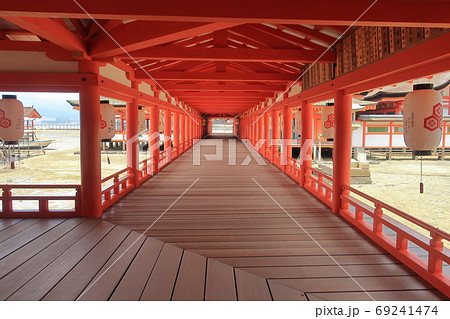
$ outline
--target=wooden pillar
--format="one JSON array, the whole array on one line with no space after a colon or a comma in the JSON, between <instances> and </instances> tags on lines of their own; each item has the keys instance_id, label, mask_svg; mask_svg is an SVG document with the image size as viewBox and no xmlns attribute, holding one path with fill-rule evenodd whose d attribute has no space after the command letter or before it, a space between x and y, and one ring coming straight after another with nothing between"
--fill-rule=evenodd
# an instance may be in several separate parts
<instances>
[{"instance_id":1,"label":"wooden pillar","mask_svg":"<svg viewBox=\"0 0 450 319\"><path fill-rule=\"evenodd\" d=\"M86 218L98 218L102 216L101 182L101 169L100 114L100 91L98 86L94 85L84 86L80 86L79 94L80 98L80 150L81 172L81 194L82 216ZM79 61L79 73L88 73L99 74L99 63L91 61Z\"/></svg>"},{"instance_id":2,"label":"wooden pillar","mask_svg":"<svg viewBox=\"0 0 450 319\"><path fill-rule=\"evenodd\" d=\"M264 133L264 125L265 127L264 120L264 116L258 115L259 120L258 121L258 139L257 143L261 143L265 136ZM264 154L265 147L265 143L260 147L259 152L260 154Z\"/></svg>"},{"instance_id":3,"label":"wooden pillar","mask_svg":"<svg viewBox=\"0 0 450 319\"><path fill-rule=\"evenodd\" d=\"M180 116L180 141L182 148L182 152L186 151L185 143L186 141L186 119L185 119L186 117L184 113L181 113Z\"/></svg>"},{"instance_id":4,"label":"wooden pillar","mask_svg":"<svg viewBox=\"0 0 450 319\"><path fill-rule=\"evenodd\" d=\"M180 148L180 114L177 112L176 111L173 115L173 145L176 150L177 157L178 156L179 156L181 151Z\"/></svg>"},{"instance_id":5,"label":"wooden pillar","mask_svg":"<svg viewBox=\"0 0 450 319\"><path fill-rule=\"evenodd\" d=\"M282 159L282 171L285 172L286 170L287 162L289 157L291 157L291 150L290 141L292 138L292 109L286 106L283 109L283 136Z\"/></svg>"},{"instance_id":6,"label":"wooden pillar","mask_svg":"<svg viewBox=\"0 0 450 319\"><path fill-rule=\"evenodd\" d=\"M160 139L159 130L159 116L160 118L159 106L155 105L155 106L151 107L150 116L150 131L151 135L150 144L150 156L153 160L152 166L152 172L154 176L158 171L159 153L159 143Z\"/></svg>"},{"instance_id":7,"label":"wooden pillar","mask_svg":"<svg viewBox=\"0 0 450 319\"><path fill-rule=\"evenodd\" d=\"M340 196L342 192L342 185L350 185L351 148L352 134L352 96L344 94L343 89L335 91L334 107L335 123L333 157L333 196L332 211L335 213L339 213L341 206L341 200Z\"/></svg>"},{"instance_id":8,"label":"wooden pillar","mask_svg":"<svg viewBox=\"0 0 450 319\"><path fill-rule=\"evenodd\" d=\"M165 139L164 146L164 150L168 150L170 148L171 144L171 111L169 110L165 110L164 113L164 133Z\"/></svg>"},{"instance_id":9,"label":"wooden pillar","mask_svg":"<svg viewBox=\"0 0 450 319\"><path fill-rule=\"evenodd\" d=\"M139 142L138 131L138 99L132 99L131 103L127 103L126 109L127 137L127 145L126 149L127 155L127 165L131 170L134 176L133 181L135 187L139 187L139 179L140 175L139 168L139 150L138 146ZM132 87L138 90L138 84L136 81L132 81Z\"/></svg>"},{"instance_id":10,"label":"wooden pillar","mask_svg":"<svg viewBox=\"0 0 450 319\"><path fill-rule=\"evenodd\" d=\"M189 147L193 146L192 145L192 120L190 116L188 116L187 128L188 134Z\"/></svg>"},{"instance_id":11,"label":"wooden pillar","mask_svg":"<svg viewBox=\"0 0 450 319\"><path fill-rule=\"evenodd\" d=\"M273 110L272 113L272 143L271 141L272 147L272 162L275 157L274 153L278 151L278 141L280 138L280 130L279 115L279 111Z\"/></svg>"},{"instance_id":12,"label":"wooden pillar","mask_svg":"<svg viewBox=\"0 0 450 319\"><path fill-rule=\"evenodd\" d=\"M270 147L270 113L268 112L267 111L264 115L264 127L265 135L264 137L266 141L265 142L265 146L264 153L265 157L267 155L270 160L271 158L271 153L269 153Z\"/></svg>"},{"instance_id":13,"label":"wooden pillar","mask_svg":"<svg viewBox=\"0 0 450 319\"><path fill-rule=\"evenodd\" d=\"M304 187L306 170L307 168L311 167L311 161L307 154L311 154L312 150L310 149L306 152L303 147L308 147L312 146L312 143L309 143L305 146L308 140L312 140L313 136L313 104L308 102L304 100L301 107L301 121L302 125L301 130L301 154L300 161L301 159L300 176L299 185Z\"/></svg>"}]
</instances>

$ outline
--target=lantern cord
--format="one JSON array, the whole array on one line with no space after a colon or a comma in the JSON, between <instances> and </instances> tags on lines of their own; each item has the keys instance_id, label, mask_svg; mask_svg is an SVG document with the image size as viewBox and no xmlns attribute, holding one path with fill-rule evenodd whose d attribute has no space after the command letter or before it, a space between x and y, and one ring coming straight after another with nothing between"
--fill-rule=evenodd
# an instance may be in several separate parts
<instances>
[{"instance_id":1,"label":"lantern cord","mask_svg":"<svg viewBox=\"0 0 450 319\"><path fill-rule=\"evenodd\" d=\"M422 194L424 192L423 175L423 166L422 159L423 161L423 156L421 156L420 159L420 193Z\"/></svg>"},{"instance_id":2,"label":"lantern cord","mask_svg":"<svg viewBox=\"0 0 450 319\"><path fill-rule=\"evenodd\" d=\"M110 148L108 148L106 149L107 161L108 165L110 165L111 164L109 156L109 154L108 149Z\"/></svg>"}]
</instances>

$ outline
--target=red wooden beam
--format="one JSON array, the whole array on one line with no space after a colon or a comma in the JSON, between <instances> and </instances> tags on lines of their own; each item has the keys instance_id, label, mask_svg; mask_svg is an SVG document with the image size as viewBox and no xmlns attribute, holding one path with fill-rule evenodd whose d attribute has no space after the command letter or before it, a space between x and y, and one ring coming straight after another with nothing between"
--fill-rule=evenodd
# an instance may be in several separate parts
<instances>
[{"instance_id":1,"label":"red wooden beam","mask_svg":"<svg viewBox=\"0 0 450 319\"><path fill-rule=\"evenodd\" d=\"M360 14L366 10L373 0L330 0L310 1L286 0L281 3L273 0L250 0L246 1L238 0L197 0L194 6L191 2L178 0L152 1L131 0L125 1L114 1L113 6L110 0L77 0L95 19L134 19L160 21L230 22L247 23L311 24L316 25L351 25ZM450 27L450 22L448 18L448 2L439 0L422 1L418 0L379 0L355 25L427 26L434 27ZM23 0L19 1L1 1L0 6L0 16L34 16L76 18L86 18L86 14L74 1L34 0Z\"/></svg>"},{"instance_id":2,"label":"red wooden beam","mask_svg":"<svg viewBox=\"0 0 450 319\"><path fill-rule=\"evenodd\" d=\"M86 51L84 42L80 37L63 25L48 18L37 18L15 17L5 17L5 19L33 33L38 36L46 39L51 42L56 44L61 47L72 52L76 52L79 54L85 55Z\"/></svg>"},{"instance_id":3,"label":"red wooden beam","mask_svg":"<svg viewBox=\"0 0 450 319\"><path fill-rule=\"evenodd\" d=\"M90 56L97 58L102 58L116 56L124 53L123 49L129 52L186 38L209 32L234 26L234 23L213 23L191 22L165 22L165 23L150 21L135 21L123 25L110 31L110 36L104 33L89 40L90 48ZM121 49L118 44L123 47ZM115 40L114 42L111 37Z\"/></svg>"},{"instance_id":4,"label":"red wooden beam","mask_svg":"<svg viewBox=\"0 0 450 319\"><path fill-rule=\"evenodd\" d=\"M156 47L152 47L132 52L132 56L136 59L156 59L179 60L206 61L232 61L265 62L296 62L311 63L317 60L322 53L314 50L284 49L243 49L221 48L212 48ZM320 62L335 63L335 55L333 51L327 51L319 60ZM127 57L127 54L121 54L117 57Z\"/></svg>"},{"instance_id":5,"label":"red wooden beam","mask_svg":"<svg viewBox=\"0 0 450 319\"><path fill-rule=\"evenodd\" d=\"M220 98L237 97L246 97L265 98L269 98L274 95L270 92L255 92L233 91L228 92L200 91L193 92L191 91L183 91L171 90L170 92L172 95L183 99L187 97L216 97Z\"/></svg>"},{"instance_id":6,"label":"red wooden beam","mask_svg":"<svg viewBox=\"0 0 450 319\"><path fill-rule=\"evenodd\" d=\"M275 85L255 85L243 84L227 83L221 84L209 83L207 84L180 84L166 85L163 87L167 90L183 90L187 91L191 90L212 91L274 91L278 92L286 90L286 86L277 84Z\"/></svg>"},{"instance_id":7,"label":"red wooden beam","mask_svg":"<svg viewBox=\"0 0 450 319\"><path fill-rule=\"evenodd\" d=\"M265 81L282 82L293 81L297 79L297 75L285 73L241 73L233 72L235 73L227 72L185 72L164 71L160 72L152 72L151 74L154 79L159 80L177 80L200 81ZM136 79L147 78L149 77L141 70L136 70Z\"/></svg>"},{"instance_id":8,"label":"red wooden beam","mask_svg":"<svg viewBox=\"0 0 450 319\"><path fill-rule=\"evenodd\" d=\"M252 24L252 27L259 30L277 37L297 44L302 47L304 47L317 50L322 50L323 52L323 47L310 41L287 33L277 29L274 29L270 27L260 24Z\"/></svg>"},{"instance_id":9,"label":"red wooden beam","mask_svg":"<svg viewBox=\"0 0 450 319\"><path fill-rule=\"evenodd\" d=\"M337 39L313 29L308 28L301 25L280 25L281 28L293 31L304 35L308 38L313 38L321 41L328 44L331 44ZM322 46L319 47L323 48Z\"/></svg>"}]
</instances>

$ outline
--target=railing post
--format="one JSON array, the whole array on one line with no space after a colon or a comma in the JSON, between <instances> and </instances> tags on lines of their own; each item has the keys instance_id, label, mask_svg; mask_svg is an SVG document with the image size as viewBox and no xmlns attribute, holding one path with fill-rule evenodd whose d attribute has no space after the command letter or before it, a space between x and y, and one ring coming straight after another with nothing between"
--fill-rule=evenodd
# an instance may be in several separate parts
<instances>
[{"instance_id":1,"label":"railing post","mask_svg":"<svg viewBox=\"0 0 450 319\"><path fill-rule=\"evenodd\" d=\"M373 220L373 232L377 234L381 234L382 233L382 229L383 223L382 225L381 220L383 216L383 213L382 206L376 202L374 212L375 216Z\"/></svg>"},{"instance_id":2,"label":"railing post","mask_svg":"<svg viewBox=\"0 0 450 319\"><path fill-rule=\"evenodd\" d=\"M306 155L310 154L311 150L304 151L303 148L307 146L312 145L312 143L307 143L308 140L312 140L313 120L313 103L308 103L303 99L301 107L301 118L302 126L301 131L302 129L301 136L301 153L300 151L301 156L300 160L301 166L299 175L300 175L299 185L304 188L305 180L305 176L307 173L307 168L311 167L311 159L306 156ZM302 158L302 154L304 157L306 158Z\"/></svg>"},{"instance_id":3,"label":"railing post","mask_svg":"<svg viewBox=\"0 0 450 319\"><path fill-rule=\"evenodd\" d=\"M396 248L399 250L407 250L408 248L408 241L402 234L398 232L396 236Z\"/></svg>"},{"instance_id":4,"label":"railing post","mask_svg":"<svg viewBox=\"0 0 450 319\"><path fill-rule=\"evenodd\" d=\"M442 259L438 258L435 252L435 251L440 252L444 251L443 250L443 245L442 238L440 235L433 231L434 232L430 232L431 239L430 240L430 245L433 249L429 251L428 264L428 270L433 273L438 273L438 274L442 273L443 267L443 263Z\"/></svg>"},{"instance_id":5,"label":"railing post","mask_svg":"<svg viewBox=\"0 0 450 319\"><path fill-rule=\"evenodd\" d=\"M44 198L43 198L39 200L39 213L44 215L48 213L49 211L48 204L48 200Z\"/></svg>"},{"instance_id":6,"label":"railing post","mask_svg":"<svg viewBox=\"0 0 450 319\"><path fill-rule=\"evenodd\" d=\"M342 190L342 195L341 202L342 200L341 206L341 210L346 211L350 210L349 209L349 204L347 200L347 196L348 197L350 193L348 189L344 188ZM362 214L358 208L356 208L355 217L355 219L359 221L363 219L362 216L363 218Z\"/></svg>"},{"instance_id":7,"label":"railing post","mask_svg":"<svg viewBox=\"0 0 450 319\"><path fill-rule=\"evenodd\" d=\"M274 152L278 152L278 142L280 138L279 118L279 111L273 110L272 113L272 139L271 143L272 147L272 163L275 163L276 153Z\"/></svg>"},{"instance_id":8,"label":"railing post","mask_svg":"<svg viewBox=\"0 0 450 319\"><path fill-rule=\"evenodd\" d=\"M11 213L13 210L12 195L11 188L7 186L3 186L2 192L3 190L2 199L2 212L5 213Z\"/></svg>"},{"instance_id":9,"label":"railing post","mask_svg":"<svg viewBox=\"0 0 450 319\"><path fill-rule=\"evenodd\" d=\"M118 175L115 175L113 181L115 182L113 182L115 186L114 189L114 197L118 195L120 191L119 188L119 179Z\"/></svg>"}]
</instances>

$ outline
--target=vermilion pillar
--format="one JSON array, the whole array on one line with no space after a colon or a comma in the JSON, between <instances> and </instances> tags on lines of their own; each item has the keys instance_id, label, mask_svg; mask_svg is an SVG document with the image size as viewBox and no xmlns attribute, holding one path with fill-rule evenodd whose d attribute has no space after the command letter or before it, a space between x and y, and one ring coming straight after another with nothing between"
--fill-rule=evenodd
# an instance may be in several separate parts
<instances>
[{"instance_id":1,"label":"vermilion pillar","mask_svg":"<svg viewBox=\"0 0 450 319\"><path fill-rule=\"evenodd\" d=\"M258 139L257 143L262 141L264 138L265 137L264 132L264 116L258 115L259 120L258 121ZM265 143L260 147L259 152L259 153L264 154L265 147Z\"/></svg>"},{"instance_id":2,"label":"vermilion pillar","mask_svg":"<svg viewBox=\"0 0 450 319\"><path fill-rule=\"evenodd\" d=\"M80 124L81 128L80 135L80 149L81 171L81 194L82 216L88 218L98 218L102 216L101 189L101 160L100 137L100 94L99 87L95 85L81 86L79 91L80 105ZM91 61L81 61L79 64L79 73L88 73L99 74L99 63Z\"/></svg>"},{"instance_id":3,"label":"vermilion pillar","mask_svg":"<svg viewBox=\"0 0 450 319\"><path fill-rule=\"evenodd\" d=\"M301 160L300 176L299 185L303 187L305 179L306 168L311 167L311 157L310 157L312 150L308 149L306 153L303 147L308 147L312 146L313 130L313 104L308 102L304 100L301 107L301 121L302 125L301 130L301 155L300 162ZM306 141L311 140L311 143Z\"/></svg>"},{"instance_id":4,"label":"vermilion pillar","mask_svg":"<svg viewBox=\"0 0 450 319\"><path fill-rule=\"evenodd\" d=\"M333 194L332 211L339 214L341 206L341 200L340 196L342 192L343 185L350 185L351 148L352 134L352 95L345 95L342 90L337 90L335 93L334 105L335 125L333 156Z\"/></svg>"},{"instance_id":5,"label":"vermilion pillar","mask_svg":"<svg viewBox=\"0 0 450 319\"><path fill-rule=\"evenodd\" d=\"M265 137L264 137L266 141L265 142L265 153L263 154L267 154L268 157L271 158L271 153L269 153L270 147L270 113L268 112L267 111L264 115L264 127Z\"/></svg>"},{"instance_id":6,"label":"vermilion pillar","mask_svg":"<svg viewBox=\"0 0 450 319\"><path fill-rule=\"evenodd\" d=\"M171 111L169 110L165 110L164 113L164 133L165 137L164 146L164 150L168 150L170 148L172 140L171 142Z\"/></svg>"},{"instance_id":7,"label":"vermilion pillar","mask_svg":"<svg viewBox=\"0 0 450 319\"><path fill-rule=\"evenodd\" d=\"M186 117L183 112L183 114L180 114L180 140L182 147L182 148L183 153L186 149L185 150L186 134Z\"/></svg>"},{"instance_id":8,"label":"vermilion pillar","mask_svg":"<svg viewBox=\"0 0 450 319\"><path fill-rule=\"evenodd\" d=\"M152 173L155 174L158 172L159 152L159 143L160 139L159 130L159 107L156 105L151 108L150 115L150 131L151 135L150 144L150 155L153 160L152 164L153 168L152 169Z\"/></svg>"},{"instance_id":9,"label":"vermilion pillar","mask_svg":"<svg viewBox=\"0 0 450 319\"><path fill-rule=\"evenodd\" d=\"M286 169L287 161L290 156L291 158L291 150L290 141L292 138L292 111L293 110L286 106L283 109L283 137L282 158L282 171L284 172Z\"/></svg>"},{"instance_id":10,"label":"vermilion pillar","mask_svg":"<svg viewBox=\"0 0 450 319\"><path fill-rule=\"evenodd\" d=\"M272 148L272 162L275 156L274 153L279 150L278 149L278 141L280 138L279 111L274 110L273 112L272 110L272 142L271 140Z\"/></svg>"},{"instance_id":11,"label":"vermilion pillar","mask_svg":"<svg viewBox=\"0 0 450 319\"><path fill-rule=\"evenodd\" d=\"M173 145L177 152L177 156L179 156L180 152L180 120L179 122L180 114L177 112L176 111L173 115Z\"/></svg>"},{"instance_id":12,"label":"vermilion pillar","mask_svg":"<svg viewBox=\"0 0 450 319\"><path fill-rule=\"evenodd\" d=\"M192 145L192 120L190 116L188 118L188 135L189 147L193 146Z\"/></svg>"},{"instance_id":13,"label":"vermilion pillar","mask_svg":"<svg viewBox=\"0 0 450 319\"><path fill-rule=\"evenodd\" d=\"M138 103L137 99L133 99L132 102L128 103L126 109L127 136L127 165L131 170L134 176L134 186L137 187L139 186L139 152L138 145L139 141L138 134ZM136 81L132 81L132 87L136 89L139 87Z\"/></svg>"}]
</instances>

